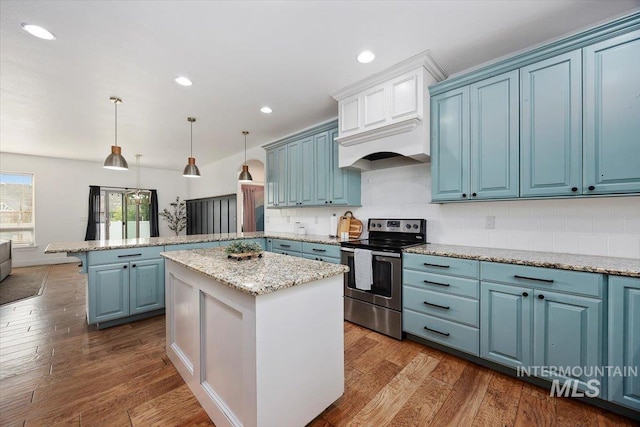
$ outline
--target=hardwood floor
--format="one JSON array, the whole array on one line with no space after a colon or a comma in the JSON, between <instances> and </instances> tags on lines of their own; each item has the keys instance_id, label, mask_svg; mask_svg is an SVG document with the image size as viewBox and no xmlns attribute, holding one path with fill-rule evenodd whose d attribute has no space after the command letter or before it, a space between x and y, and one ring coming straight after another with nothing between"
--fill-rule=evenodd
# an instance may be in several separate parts
<instances>
[{"instance_id":1,"label":"hardwood floor","mask_svg":"<svg viewBox=\"0 0 640 427\"><path fill-rule=\"evenodd\" d=\"M85 314L86 275L79 275L74 264L52 266L42 295L0 307L0 426L209 426L213 425L165 355L165 322L162 316L100 331L86 325ZM348 426L584 426L633 426L633 421L570 399L551 399L545 390L410 341L398 341L345 322L345 394L311 423L311 427Z\"/></svg>"}]
</instances>

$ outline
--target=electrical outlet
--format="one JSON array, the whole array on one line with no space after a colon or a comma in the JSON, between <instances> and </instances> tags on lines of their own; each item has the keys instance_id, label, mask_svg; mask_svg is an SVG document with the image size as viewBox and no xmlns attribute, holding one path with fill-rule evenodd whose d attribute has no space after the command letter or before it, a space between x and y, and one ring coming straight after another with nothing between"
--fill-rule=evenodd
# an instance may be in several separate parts
<instances>
[{"instance_id":1,"label":"electrical outlet","mask_svg":"<svg viewBox=\"0 0 640 427\"><path fill-rule=\"evenodd\" d=\"M495 216L486 216L486 229L495 229Z\"/></svg>"}]
</instances>

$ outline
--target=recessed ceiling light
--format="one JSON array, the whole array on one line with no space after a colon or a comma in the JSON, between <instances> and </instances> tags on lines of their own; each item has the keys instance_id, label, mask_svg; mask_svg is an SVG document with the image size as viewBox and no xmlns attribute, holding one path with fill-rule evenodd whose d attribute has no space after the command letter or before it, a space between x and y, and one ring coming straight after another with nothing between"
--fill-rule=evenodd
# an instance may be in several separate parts
<instances>
[{"instance_id":1,"label":"recessed ceiling light","mask_svg":"<svg viewBox=\"0 0 640 427\"><path fill-rule=\"evenodd\" d=\"M272 109L270 107L266 106L265 106L260 109L260 111L263 113L268 114L272 113Z\"/></svg>"},{"instance_id":2,"label":"recessed ceiling light","mask_svg":"<svg viewBox=\"0 0 640 427\"><path fill-rule=\"evenodd\" d=\"M44 28L39 26L30 24L22 23L21 26L27 32L36 37L46 40L54 40L57 38L53 34Z\"/></svg>"},{"instance_id":3,"label":"recessed ceiling light","mask_svg":"<svg viewBox=\"0 0 640 427\"><path fill-rule=\"evenodd\" d=\"M364 63L369 63L373 61L375 57L375 55L370 51L364 51L359 54L357 58L359 62Z\"/></svg>"},{"instance_id":4,"label":"recessed ceiling light","mask_svg":"<svg viewBox=\"0 0 640 427\"><path fill-rule=\"evenodd\" d=\"M175 82L183 86L191 86L192 84L191 80L186 77L182 76L175 78Z\"/></svg>"}]
</instances>

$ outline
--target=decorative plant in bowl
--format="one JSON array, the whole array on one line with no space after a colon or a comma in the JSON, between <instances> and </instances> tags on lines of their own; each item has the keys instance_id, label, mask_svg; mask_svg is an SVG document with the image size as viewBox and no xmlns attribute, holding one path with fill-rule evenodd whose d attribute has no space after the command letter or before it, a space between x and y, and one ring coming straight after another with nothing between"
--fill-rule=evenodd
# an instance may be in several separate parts
<instances>
[{"instance_id":1,"label":"decorative plant in bowl","mask_svg":"<svg viewBox=\"0 0 640 427\"><path fill-rule=\"evenodd\" d=\"M225 248L225 252L228 256L228 258L233 258L239 260L245 259L249 259L255 256L261 259L263 251L262 247L258 244L249 242L236 241L233 242Z\"/></svg>"}]
</instances>

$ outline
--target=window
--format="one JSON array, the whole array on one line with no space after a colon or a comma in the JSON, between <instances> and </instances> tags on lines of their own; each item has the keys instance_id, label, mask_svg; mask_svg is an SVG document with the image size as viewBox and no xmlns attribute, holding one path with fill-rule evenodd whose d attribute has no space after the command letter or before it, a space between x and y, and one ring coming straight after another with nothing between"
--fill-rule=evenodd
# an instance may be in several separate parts
<instances>
[{"instance_id":1,"label":"window","mask_svg":"<svg viewBox=\"0 0 640 427\"><path fill-rule=\"evenodd\" d=\"M35 244L34 188L34 183L33 174L24 174L0 172L0 238L12 240L12 246L16 247L23 246L31 246Z\"/></svg>"}]
</instances>

